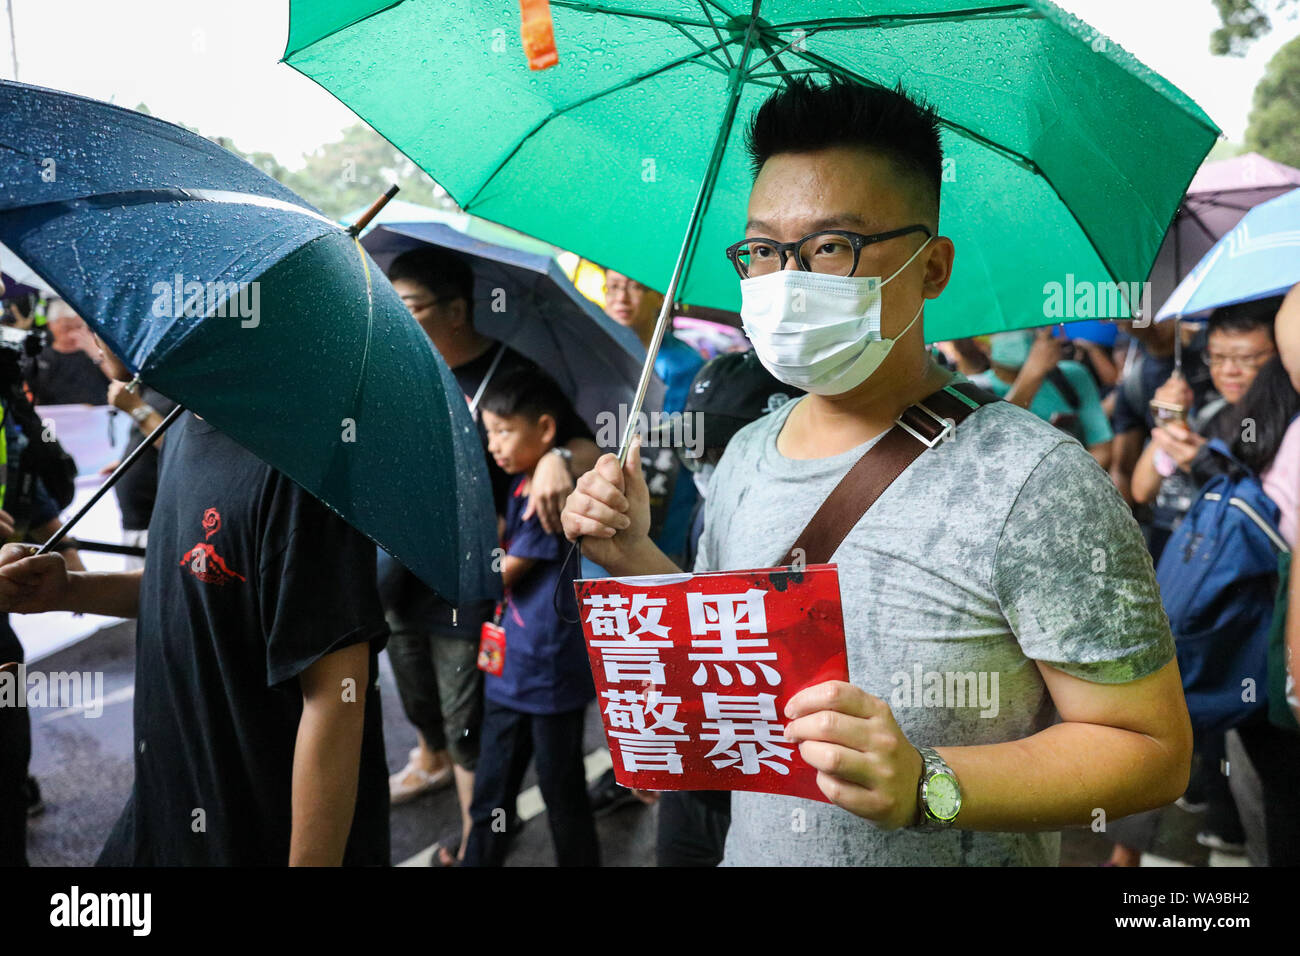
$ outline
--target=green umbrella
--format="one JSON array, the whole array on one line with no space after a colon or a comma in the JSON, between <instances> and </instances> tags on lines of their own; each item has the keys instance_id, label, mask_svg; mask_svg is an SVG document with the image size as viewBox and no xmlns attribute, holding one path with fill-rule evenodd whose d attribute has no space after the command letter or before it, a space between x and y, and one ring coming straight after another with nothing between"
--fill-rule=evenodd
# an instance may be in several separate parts
<instances>
[{"instance_id":1,"label":"green umbrella","mask_svg":"<svg viewBox=\"0 0 1300 956\"><path fill-rule=\"evenodd\" d=\"M1218 135L1216 126L1186 95L1090 27L1044 0L756 0L742 7L733 0L551 0L559 65L541 72L529 71L518 37L519 7L515 0L290 0L290 28L284 61L321 84L435 178L466 211L549 241L663 290L673 299L735 311L739 304L738 280L721 250L742 236L751 177L739 128L778 85L797 75L837 76L922 96L940 113L945 156L940 227L957 245L952 284L926 311L926 337L935 340L1043 324L1050 284L1133 283L1145 280L1188 183Z\"/></svg>"}]
</instances>

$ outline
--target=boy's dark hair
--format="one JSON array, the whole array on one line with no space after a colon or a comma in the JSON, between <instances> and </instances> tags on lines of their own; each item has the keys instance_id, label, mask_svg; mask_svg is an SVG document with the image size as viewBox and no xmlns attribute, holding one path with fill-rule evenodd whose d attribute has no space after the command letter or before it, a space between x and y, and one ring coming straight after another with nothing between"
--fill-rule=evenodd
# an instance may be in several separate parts
<instances>
[{"instance_id":1,"label":"boy's dark hair","mask_svg":"<svg viewBox=\"0 0 1300 956\"><path fill-rule=\"evenodd\" d=\"M561 444L573 436L575 413L566 395L549 375L535 367L507 376L494 376L480 398L479 408L501 417L520 416L534 423L543 415L549 415L555 420L557 428L556 444Z\"/></svg>"},{"instance_id":2,"label":"boy's dark hair","mask_svg":"<svg viewBox=\"0 0 1300 956\"><path fill-rule=\"evenodd\" d=\"M807 152L841 146L855 146L878 152L889 158L900 173L918 184L937 222L943 159L937 112L923 102L913 100L904 93L901 84L894 91L834 78L824 87L804 77L795 77L782 89L770 96L755 113L747 131L746 144L755 178L768 158L776 154Z\"/></svg>"},{"instance_id":3,"label":"boy's dark hair","mask_svg":"<svg viewBox=\"0 0 1300 956\"><path fill-rule=\"evenodd\" d=\"M1214 332L1246 333L1260 329L1267 331L1272 339L1274 335L1274 321L1283 299L1280 295L1263 299L1235 304L1216 309L1209 318L1206 331L1207 335Z\"/></svg>"},{"instance_id":4,"label":"boy's dark hair","mask_svg":"<svg viewBox=\"0 0 1300 956\"><path fill-rule=\"evenodd\" d=\"M464 299L469 307L473 305L474 279L473 269L463 257L451 251L434 246L427 245L406 251L395 258L388 269L388 277L391 282L402 280L415 282L423 286L438 300L449 300Z\"/></svg>"}]
</instances>

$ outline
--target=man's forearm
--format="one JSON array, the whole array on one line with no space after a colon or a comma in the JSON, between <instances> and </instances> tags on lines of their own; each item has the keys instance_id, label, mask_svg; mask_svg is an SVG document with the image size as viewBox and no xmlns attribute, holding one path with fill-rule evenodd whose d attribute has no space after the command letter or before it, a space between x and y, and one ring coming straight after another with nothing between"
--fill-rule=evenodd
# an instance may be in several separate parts
<instances>
[{"instance_id":1,"label":"man's forearm","mask_svg":"<svg viewBox=\"0 0 1300 956\"><path fill-rule=\"evenodd\" d=\"M1005 396L1005 400L1027 410L1032 403L1047 375L1032 372L1022 373L1015 380L1011 388Z\"/></svg>"},{"instance_id":2,"label":"man's forearm","mask_svg":"<svg viewBox=\"0 0 1300 956\"><path fill-rule=\"evenodd\" d=\"M571 458L568 463L570 472L575 479L593 469L602 452L595 442L585 438L575 438L566 443L564 447L571 453Z\"/></svg>"},{"instance_id":3,"label":"man's forearm","mask_svg":"<svg viewBox=\"0 0 1300 956\"><path fill-rule=\"evenodd\" d=\"M294 866L336 866L341 864L355 811L365 710L363 681L358 683L357 701L349 703L323 702L304 705L295 746L292 779L292 822L289 865Z\"/></svg>"},{"instance_id":4,"label":"man's forearm","mask_svg":"<svg viewBox=\"0 0 1300 956\"><path fill-rule=\"evenodd\" d=\"M68 574L67 611L128 618L137 617L139 612L139 596L143 570L124 572L72 572Z\"/></svg>"},{"instance_id":5,"label":"man's forearm","mask_svg":"<svg viewBox=\"0 0 1300 956\"><path fill-rule=\"evenodd\" d=\"M1178 780L1180 769L1178 757L1158 741L1141 733L1089 723L1068 722L1057 724L1023 740L989 745L954 747L933 746L955 773L962 792L962 806L954 825L961 829L1008 832L1050 830L1093 824L1098 818L1097 810L1104 811L1103 822L1164 805L1179 797L1187 779Z\"/></svg>"},{"instance_id":6,"label":"man's forearm","mask_svg":"<svg viewBox=\"0 0 1300 956\"><path fill-rule=\"evenodd\" d=\"M646 538L632 553L623 559L605 565L606 571L612 576L628 576L681 573L681 569L658 548L650 539Z\"/></svg>"}]
</instances>

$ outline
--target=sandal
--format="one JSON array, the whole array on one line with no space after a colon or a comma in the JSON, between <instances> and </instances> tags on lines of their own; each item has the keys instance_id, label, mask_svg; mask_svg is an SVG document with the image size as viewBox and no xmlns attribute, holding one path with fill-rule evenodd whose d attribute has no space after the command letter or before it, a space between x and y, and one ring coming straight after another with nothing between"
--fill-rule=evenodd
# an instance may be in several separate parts
<instances>
[{"instance_id":1,"label":"sandal","mask_svg":"<svg viewBox=\"0 0 1300 956\"><path fill-rule=\"evenodd\" d=\"M422 795L447 786L452 782L454 773L451 763L437 772L428 772L414 762L421 751L417 748L412 750L407 765L389 778L390 794L390 804L397 805L408 802Z\"/></svg>"}]
</instances>

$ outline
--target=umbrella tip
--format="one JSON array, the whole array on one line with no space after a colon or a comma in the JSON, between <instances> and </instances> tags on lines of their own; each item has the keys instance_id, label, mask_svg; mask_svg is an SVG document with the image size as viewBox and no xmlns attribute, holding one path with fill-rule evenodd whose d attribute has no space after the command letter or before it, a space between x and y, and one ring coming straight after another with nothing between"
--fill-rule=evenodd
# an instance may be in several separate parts
<instances>
[{"instance_id":1,"label":"umbrella tip","mask_svg":"<svg viewBox=\"0 0 1300 956\"><path fill-rule=\"evenodd\" d=\"M375 201L372 205L347 231L351 237L357 237L391 199L396 195L400 188L397 184L392 184L386 192Z\"/></svg>"}]
</instances>

